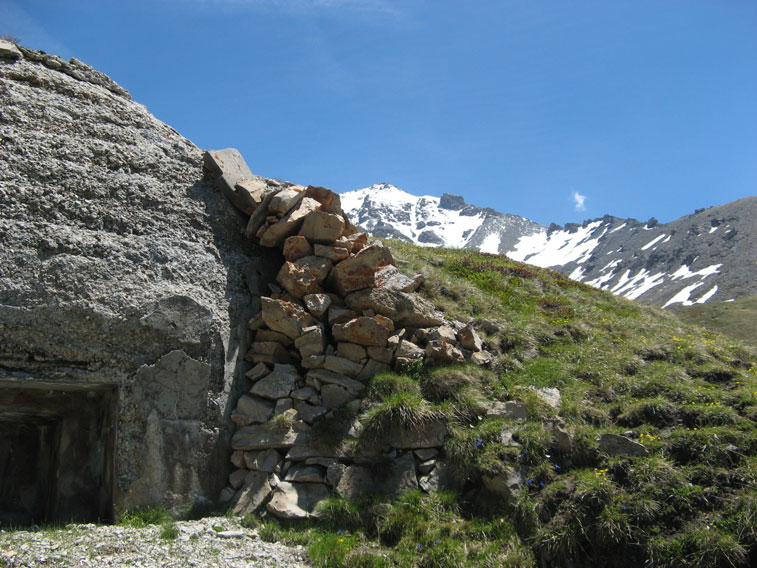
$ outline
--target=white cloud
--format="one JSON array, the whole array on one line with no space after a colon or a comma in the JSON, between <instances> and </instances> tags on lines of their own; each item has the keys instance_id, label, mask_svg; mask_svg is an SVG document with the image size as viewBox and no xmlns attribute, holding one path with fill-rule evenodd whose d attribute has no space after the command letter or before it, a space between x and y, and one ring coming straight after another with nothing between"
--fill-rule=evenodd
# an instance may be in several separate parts
<instances>
[{"instance_id":1,"label":"white cloud","mask_svg":"<svg viewBox=\"0 0 757 568\"><path fill-rule=\"evenodd\" d=\"M585 211L586 209L585 204L586 196L578 193L579 192L573 191L572 197L575 203L575 209L578 211Z\"/></svg>"}]
</instances>

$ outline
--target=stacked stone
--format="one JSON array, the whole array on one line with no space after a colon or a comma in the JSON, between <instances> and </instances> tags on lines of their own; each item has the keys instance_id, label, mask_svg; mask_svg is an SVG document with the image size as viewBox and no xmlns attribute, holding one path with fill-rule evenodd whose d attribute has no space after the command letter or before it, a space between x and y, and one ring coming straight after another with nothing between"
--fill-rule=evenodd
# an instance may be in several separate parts
<instances>
[{"instance_id":1,"label":"stacked stone","mask_svg":"<svg viewBox=\"0 0 757 568\"><path fill-rule=\"evenodd\" d=\"M254 383L249 392L241 397L231 418L239 427L232 440L232 463L237 469L231 475L227 498L233 496L236 514L247 514L264 505L269 512L282 517L305 517L312 513L316 504L335 490L350 497L361 490L367 475L365 468L346 455L324 455L309 444L311 424L345 406L357 413L366 384L375 374L424 360L432 364L469 361L486 365L491 359L474 329L459 322L446 323L434 306L414 293L422 278L409 278L399 271L389 249L378 243L372 243L347 220L337 194L324 188L277 182L253 175L236 149L206 152L205 165L216 176L218 185L235 206L250 216L245 234L261 246L280 249L284 259L269 296L261 298L262 311L248 323L254 337L246 357L254 365L246 376ZM443 424L436 424L422 432L393 433L395 486L407 489L418 486L431 487L435 456L447 433Z\"/></svg>"}]
</instances>

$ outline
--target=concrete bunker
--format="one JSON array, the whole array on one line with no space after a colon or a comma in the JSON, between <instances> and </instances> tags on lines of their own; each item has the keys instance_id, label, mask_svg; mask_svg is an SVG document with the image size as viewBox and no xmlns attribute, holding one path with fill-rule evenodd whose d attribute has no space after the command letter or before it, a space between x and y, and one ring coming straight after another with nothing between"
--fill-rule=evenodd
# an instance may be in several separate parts
<instances>
[{"instance_id":1,"label":"concrete bunker","mask_svg":"<svg viewBox=\"0 0 757 568\"><path fill-rule=\"evenodd\" d=\"M0 526L20 526L43 523L79 521L80 522L113 521L114 473L114 453L116 437L116 421L117 389L114 385L17 380L0 380Z\"/></svg>"}]
</instances>

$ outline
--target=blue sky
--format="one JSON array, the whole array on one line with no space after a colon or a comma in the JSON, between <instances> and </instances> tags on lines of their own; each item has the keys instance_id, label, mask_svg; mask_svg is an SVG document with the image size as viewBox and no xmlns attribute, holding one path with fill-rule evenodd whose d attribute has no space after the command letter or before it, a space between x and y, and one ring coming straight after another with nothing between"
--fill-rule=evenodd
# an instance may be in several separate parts
<instances>
[{"instance_id":1,"label":"blue sky","mask_svg":"<svg viewBox=\"0 0 757 568\"><path fill-rule=\"evenodd\" d=\"M83 60L112 77L157 116L202 148L237 147L257 174L347 191L386 181L415 194L459 193L470 203L524 216L543 224L577 222L605 214L666 222L699 209L757 193L757 1L735 0L501 0L0 0L0 35L10 34L29 47Z\"/></svg>"}]
</instances>

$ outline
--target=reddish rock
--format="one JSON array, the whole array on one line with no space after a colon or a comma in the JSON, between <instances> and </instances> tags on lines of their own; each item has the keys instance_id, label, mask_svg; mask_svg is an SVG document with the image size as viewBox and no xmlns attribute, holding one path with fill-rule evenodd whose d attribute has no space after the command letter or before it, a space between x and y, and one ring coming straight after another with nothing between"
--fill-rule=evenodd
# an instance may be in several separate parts
<instances>
[{"instance_id":1,"label":"reddish rock","mask_svg":"<svg viewBox=\"0 0 757 568\"><path fill-rule=\"evenodd\" d=\"M349 235L344 235L333 244L340 247L346 248L349 252L356 253L366 247L368 242L367 234L360 232L356 232Z\"/></svg>"},{"instance_id":2,"label":"reddish rock","mask_svg":"<svg viewBox=\"0 0 757 568\"><path fill-rule=\"evenodd\" d=\"M375 277L376 271L379 267L394 264L393 258L389 249L379 244L365 248L353 256L336 264L332 273L334 286L340 295L344 296L350 292L375 286Z\"/></svg>"},{"instance_id":3,"label":"reddish rock","mask_svg":"<svg viewBox=\"0 0 757 568\"><path fill-rule=\"evenodd\" d=\"M325 244L334 242L340 237L344 230L345 225L343 217L335 214L322 211L311 211L304 219L299 232L300 235L305 237L311 242Z\"/></svg>"},{"instance_id":4,"label":"reddish rock","mask_svg":"<svg viewBox=\"0 0 757 568\"><path fill-rule=\"evenodd\" d=\"M277 281L293 296L299 299L308 294L315 294L323 291L321 285L330 271L332 264L328 259L314 256L307 256L292 262L286 261L277 275Z\"/></svg>"},{"instance_id":5,"label":"reddish rock","mask_svg":"<svg viewBox=\"0 0 757 568\"><path fill-rule=\"evenodd\" d=\"M426 356L426 361L430 364L438 364L461 363L465 361L464 357L461 351L452 344L441 340L432 340L428 342L425 350Z\"/></svg>"},{"instance_id":6,"label":"reddish rock","mask_svg":"<svg viewBox=\"0 0 757 568\"><path fill-rule=\"evenodd\" d=\"M279 221L267 226L260 227L263 232L260 238L260 246L272 247L281 245L287 237L297 233L305 217L313 211L320 210L321 204L313 199L304 196L292 210Z\"/></svg>"},{"instance_id":7,"label":"reddish rock","mask_svg":"<svg viewBox=\"0 0 757 568\"><path fill-rule=\"evenodd\" d=\"M306 189L306 197L311 198L317 201L321 204L321 209L329 213L333 213L344 217L344 213L342 210L340 196L336 193L326 188L315 186L308 186Z\"/></svg>"},{"instance_id":8,"label":"reddish rock","mask_svg":"<svg viewBox=\"0 0 757 568\"><path fill-rule=\"evenodd\" d=\"M283 252L284 258L288 261L294 261L307 256L313 255L313 248L306 238L299 235L286 237L283 247Z\"/></svg>"},{"instance_id":9,"label":"reddish rock","mask_svg":"<svg viewBox=\"0 0 757 568\"><path fill-rule=\"evenodd\" d=\"M332 329L333 336L336 341L342 341L354 343L365 346L376 346L381 347L385 346L391 330L387 328L386 324L372 317L359 317L342 324L335 324Z\"/></svg>"},{"instance_id":10,"label":"reddish rock","mask_svg":"<svg viewBox=\"0 0 757 568\"><path fill-rule=\"evenodd\" d=\"M263 297L261 299L263 319L268 327L273 330L278 331L295 340L301 333L303 328L311 326L316 323L312 316L299 305L292 302Z\"/></svg>"},{"instance_id":11,"label":"reddish rock","mask_svg":"<svg viewBox=\"0 0 757 568\"><path fill-rule=\"evenodd\" d=\"M284 189L279 192L272 198L268 207L269 214L274 214L279 216L283 216L297 204L301 199L305 197L305 187L296 185Z\"/></svg>"}]
</instances>

